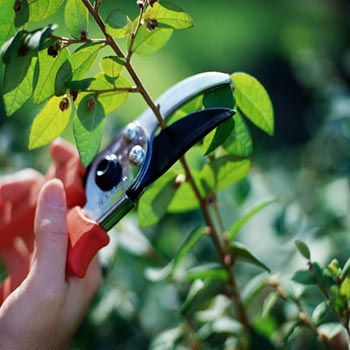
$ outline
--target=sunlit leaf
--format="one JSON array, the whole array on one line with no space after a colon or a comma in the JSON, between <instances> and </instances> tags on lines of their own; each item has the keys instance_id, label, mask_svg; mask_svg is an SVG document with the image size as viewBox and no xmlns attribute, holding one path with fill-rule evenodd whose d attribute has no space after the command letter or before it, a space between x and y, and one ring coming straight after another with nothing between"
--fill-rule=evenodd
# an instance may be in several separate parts
<instances>
[{"instance_id":1,"label":"sunlit leaf","mask_svg":"<svg viewBox=\"0 0 350 350\"><path fill-rule=\"evenodd\" d=\"M350 278L348 277L346 277L342 282L340 288L340 295L342 295L348 299L350 298Z\"/></svg>"},{"instance_id":2,"label":"sunlit leaf","mask_svg":"<svg viewBox=\"0 0 350 350\"><path fill-rule=\"evenodd\" d=\"M101 103L95 99L95 95L89 94L84 97L80 102L78 107L76 116L74 117L73 126L75 140L80 156L81 161L84 167L88 166L99 150L101 141L103 134L105 122L105 112Z\"/></svg>"},{"instance_id":3,"label":"sunlit leaf","mask_svg":"<svg viewBox=\"0 0 350 350\"><path fill-rule=\"evenodd\" d=\"M230 154L240 157L247 157L251 155L253 148L252 140L250 132L248 127L242 116L240 114L238 110L233 117L234 123L234 128L233 133L230 134L226 140L223 145L224 149Z\"/></svg>"},{"instance_id":4,"label":"sunlit leaf","mask_svg":"<svg viewBox=\"0 0 350 350\"><path fill-rule=\"evenodd\" d=\"M305 258L309 260L311 256L310 251L308 247L304 242L300 240L296 240L295 243L295 244L300 254Z\"/></svg>"},{"instance_id":5,"label":"sunlit leaf","mask_svg":"<svg viewBox=\"0 0 350 350\"><path fill-rule=\"evenodd\" d=\"M259 212L263 209L275 202L275 200L269 200L260 204L249 211L243 216L236 221L234 223L231 227L227 235L227 240L231 240L235 238L237 234L244 225Z\"/></svg>"},{"instance_id":6,"label":"sunlit leaf","mask_svg":"<svg viewBox=\"0 0 350 350\"><path fill-rule=\"evenodd\" d=\"M176 190L175 186L174 181L178 173L171 171L166 173L147 189L140 199L138 203L138 220L140 225L144 227L154 225L164 216Z\"/></svg>"},{"instance_id":7,"label":"sunlit leaf","mask_svg":"<svg viewBox=\"0 0 350 350\"><path fill-rule=\"evenodd\" d=\"M100 66L103 72L107 75L111 77L116 77L120 75L124 67L124 63L125 63L123 60L116 56L107 56L109 57L104 57L100 62Z\"/></svg>"},{"instance_id":8,"label":"sunlit leaf","mask_svg":"<svg viewBox=\"0 0 350 350\"><path fill-rule=\"evenodd\" d=\"M78 39L86 37L88 29L88 10L81 0L67 0L64 13L64 18L66 27L68 31L73 38Z\"/></svg>"},{"instance_id":9,"label":"sunlit leaf","mask_svg":"<svg viewBox=\"0 0 350 350\"><path fill-rule=\"evenodd\" d=\"M234 73L231 77L235 86L234 95L238 107L250 121L263 131L272 136L274 133L274 117L272 104L268 94L262 85L253 77L245 73Z\"/></svg>"},{"instance_id":10,"label":"sunlit leaf","mask_svg":"<svg viewBox=\"0 0 350 350\"><path fill-rule=\"evenodd\" d=\"M47 18L56 13L61 6L63 4L64 0L28 0L29 8L29 20L30 22L34 22L46 19Z\"/></svg>"},{"instance_id":11,"label":"sunlit leaf","mask_svg":"<svg viewBox=\"0 0 350 350\"><path fill-rule=\"evenodd\" d=\"M246 159L242 160L238 160L232 156L224 156L213 161L205 165L202 171L202 177L207 179L213 177L215 183L215 187L217 190L221 190L239 181L248 175L250 168L250 160Z\"/></svg>"},{"instance_id":12,"label":"sunlit leaf","mask_svg":"<svg viewBox=\"0 0 350 350\"><path fill-rule=\"evenodd\" d=\"M216 263L210 263L206 264L200 265L194 267L189 270L186 271L185 276L186 280L191 281L193 281L197 279L205 280L206 279L216 279L224 281L228 280L227 270L221 265Z\"/></svg>"},{"instance_id":13,"label":"sunlit leaf","mask_svg":"<svg viewBox=\"0 0 350 350\"><path fill-rule=\"evenodd\" d=\"M235 259L244 261L262 268L269 272L270 272L270 269L253 255L243 244L236 242L230 242L229 245L229 251L233 258Z\"/></svg>"},{"instance_id":14,"label":"sunlit leaf","mask_svg":"<svg viewBox=\"0 0 350 350\"><path fill-rule=\"evenodd\" d=\"M350 258L349 258L344 265L343 270L342 268L341 276L339 276L343 279L347 276L350 270Z\"/></svg>"},{"instance_id":15,"label":"sunlit leaf","mask_svg":"<svg viewBox=\"0 0 350 350\"><path fill-rule=\"evenodd\" d=\"M23 57L12 57L11 61L5 66L3 85L4 101L7 115L10 116L26 103L32 95L33 87L35 83L35 74L37 62L37 58L31 53L29 53Z\"/></svg>"},{"instance_id":16,"label":"sunlit leaf","mask_svg":"<svg viewBox=\"0 0 350 350\"><path fill-rule=\"evenodd\" d=\"M72 80L80 80L86 77L85 75L89 70L97 57L98 52L103 46L99 43L87 43L78 48L76 51L74 51L70 58L70 61L73 73Z\"/></svg>"},{"instance_id":17,"label":"sunlit leaf","mask_svg":"<svg viewBox=\"0 0 350 350\"><path fill-rule=\"evenodd\" d=\"M56 77L59 70L64 63L65 63L69 56L69 51L65 48L59 51L58 57L53 57L48 54L46 50L39 51L38 55L39 63L39 76L37 84L33 95L33 99L36 104L41 103L55 94L55 89Z\"/></svg>"},{"instance_id":18,"label":"sunlit leaf","mask_svg":"<svg viewBox=\"0 0 350 350\"><path fill-rule=\"evenodd\" d=\"M133 44L132 51L142 56L147 56L157 51L163 47L167 42L170 38L173 32L173 29L167 29L157 28L149 32L144 24L140 29L135 39Z\"/></svg>"},{"instance_id":19,"label":"sunlit leaf","mask_svg":"<svg viewBox=\"0 0 350 350\"><path fill-rule=\"evenodd\" d=\"M105 75L100 73L95 76L95 80L91 83L89 88L92 90L101 90L105 92L98 94L98 99L102 104L106 114L107 115L118 109L126 102L129 92L127 91L113 91L113 89L123 88L127 88L131 87L130 82L125 78L121 76L114 79L107 79ZM107 93L108 90L112 90Z\"/></svg>"},{"instance_id":20,"label":"sunlit leaf","mask_svg":"<svg viewBox=\"0 0 350 350\"><path fill-rule=\"evenodd\" d=\"M16 31L14 23L15 15L15 11L13 10L14 2L13 0L2 0L1 4L0 19L1 26L0 35L0 46L2 46L11 36L15 34Z\"/></svg>"},{"instance_id":21,"label":"sunlit leaf","mask_svg":"<svg viewBox=\"0 0 350 350\"><path fill-rule=\"evenodd\" d=\"M146 275L150 280L154 281L158 281L163 279L168 278L173 274L175 270L179 265L182 260L188 253L205 234L205 227L199 227L191 232L184 241L171 261L164 267L159 269L153 268L147 269Z\"/></svg>"},{"instance_id":22,"label":"sunlit leaf","mask_svg":"<svg viewBox=\"0 0 350 350\"><path fill-rule=\"evenodd\" d=\"M29 149L34 149L48 144L60 135L65 129L69 121L70 117L72 113L72 105L70 101L61 97L53 96L35 118L32 125L30 134L29 145Z\"/></svg>"},{"instance_id":23,"label":"sunlit leaf","mask_svg":"<svg viewBox=\"0 0 350 350\"><path fill-rule=\"evenodd\" d=\"M145 20L150 19L156 19L160 28L185 29L192 27L194 25L193 21L190 16L186 13L178 6L169 2L163 1L161 3L157 2L152 7L148 7L143 17Z\"/></svg>"},{"instance_id":24,"label":"sunlit leaf","mask_svg":"<svg viewBox=\"0 0 350 350\"><path fill-rule=\"evenodd\" d=\"M123 11L115 9L110 13L106 19L106 30L108 34L115 38L122 38L127 36L132 32L133 28L133 23Z\"/></svg>"}]
</instances>

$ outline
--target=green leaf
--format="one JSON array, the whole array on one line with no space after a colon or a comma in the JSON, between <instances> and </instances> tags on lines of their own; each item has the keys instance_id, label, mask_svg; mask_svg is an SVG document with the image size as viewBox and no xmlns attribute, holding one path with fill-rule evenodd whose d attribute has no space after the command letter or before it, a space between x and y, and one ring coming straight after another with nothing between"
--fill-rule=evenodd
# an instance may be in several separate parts
<instances>
[{"instance_id":1,"label":"green leaf","mask_svg":"<svg viewBox=\"0 0 350 350\"><path fill-rule=\"evenodd\" d=\"M262 268L269 272L270 272L270 269L253 255L243 244L236 242L230 242L229 245L229 251L233 258L235 259L242 260L249 263Z\"/></svg>"},{"instance_id":2,"label":"green leaf","mask_svg":"<svg viewBox=\"0 0 350 350\"><path fill-rule=\"evenodd\" d=\"M181 213L188 212L195 209L199 208L199 203L197 198L190 184L186 182L181 184L181 185L177 190L173 199L168 208L168 212L171 213Z\"/></svg>"},{"instance_id":3,"label":"green leaf","mask_svg":"<svg viewBox=\"0 0 350 350\"><path fill-rule=\"evenodd\" d=\"M164 267L159 269L154 268L150 268L146 270L146 275L150 280L154 281L158 281L163 279L168 278L173 274L175 270L179 265L183 258L195 245L205 234L205 227L199 227L190 233L182 244L172 260Z\"/></svg>"},{"instance_id":4,"label":"green leaf","mask_svg":"<svg viewBox=\"0 0 350 350\"><path fill-rule=\"evenodd\" d=\"M230 118L219 125L215 130L211 131L208 135L204 137L203 142L203 155L207 155L212 152L224 142L229 136L234 128L234 122L232 118Z\"/></svg>"},{"instance_id":5,"label":"green leaf","mask_svg":"<svg viewBox=\"0 0 350 350\"><path fill-rule=\"evenodd\" d=\"M69 121L70 117L72 113L72 105L67 98L63 99L60 97L53 96L35 118L32 125L30 134L29 143L29 149L34 149L48 144L60 135L65 129ZM63 102L67 103L64 108L62 105Z\"/></svg>"},{"instance_id":6,"label":"green leaf","mask_svg":"<svg viewBox=\"0 0 350 350\"><path fill-rule=\"evenodd\" d=\"M18 57L18 51L21 45L25 34L23 30L18 30L15 35L8 40L2 45L0 53L2 61L5 63L9 63L12 57Z\"/></svg>"},{"instance_id":7,"label":"green leaf","mask_svg":"<svg viewBox=\"0 0 350 350\"><path fill-rule=\"evenodd\" d=\"M105 111L106 115L108 115L113 112L120 108L126 101L128 96L128 91L112 91L110 92L101 93L98 95L98 99L101 103ZM121 76L114 79L108 79L104 74L100 73L95 76L95 80L90 84L90 89L95 90L108 90L118 88L127 88L131 87L130 82L125 78Z\"/></svg>"},{"instance_id":8,"label":"green leaf","mask_svg":"<svg viewBox=\"0 0 350 350\"><path fill-rule=\"evenodd\" d=\"M234 127L234 122L232 118L228 119L228 120L221 124L214 130L204 137L203 144L203 154L206 155L213 151L224 142L231 133ZM224 87L226 88L217 89L209 92L204 95L203 102L205 108L211 108L220 107L233 108L234 102L231 87Z\"/></svg>"},{"instance_id":9,"label":"green leaf","mask_svg":"<svg viewBox=\"0 0 350 350\"><path fill-rule=\"evenodd\" d=\"M39 66L39 76L37 84L33 94L33 99L36 104L39 104L49 98L55 94L56 78L59 71L62 66L67 60L69 56L69 51L65 48L59 52L58 56L54 57L48 55L47 50L43 50L38 52ZM61 79L58 80L64 84Z\"/></svg>"},{"instance_id":10,"label":"green leaf","mask_svg":"<svg viewBox=\"0 0 350 350\"><path fill-rule=\"evenodd\" d=\"M97 58L98 52L103 46L99 43L88 43L81 46L71 55L70 60L71 65L73 74L72 80L80 80L85 78L85 74L89 71L95 60Z\"/></svg>"},{"instance_id":11,"label":"green leaf","mask_svg":"<svg viewBox=\"0 0 350 350\"><path fill-rule=\"evenodd\" d=\"M343 269L342 269L340 277L342 278L340 279L344 279L349 273L350 267L350 258L349 258L344 265Z\"/></svg>"},{"instance_id":12,"label":"green leaf","mask_svg":"<svg viewBox=\"0 0 350 350\"><path fill-rule=\"evenodd\" d=\"M276 200L268 200L258 205L250 210L243 216L236 221L235 222L231 227L227 235L227 239L229 240L233 240L242 227L252 218L259 212L268 206L276 202L274 201Z\"/></svg>"},{"instance_id":13,"label":"green leaf","mask_svg":"<svg viewBox=\"0 0 350 350\"><path fill-rule=\"evenodd\" d=\"M102 71L107 75L110 77L119 77L124 67L125 62L123 60L116 56L107 56L109 57L104 57L100 62L100 66Z\"/></svg>"},{"instance_id":14,"label":"green leaf","mask_svg":"<svg viewBox=\"0 0 350 350\"><path fill-rule=\"evenodd\" d=\"M22 0L21 2L20 0L20 4L19 8L18 6L16 11L11 11L16 13L15 14L14 24L16 28L24 26L28 21L29 19L29 5L27 0ZM11 8L14 9L14 6ZM3 26L3 22L1 22Z\"/></svg>"},{"instance_id":15,"label":"green leaf","mask_svg":"<svg viewBox=\"0 0 350 350\"><path fill-rule=\"evenodd\" d=\"M71 90L79 91L80 90L86 90L95 79L96 78L88 78L84 79L75 81L67 81L65 84L65 86Z\"/></svg>"},{"instance_id":16,"label":"green leaf","mask_svg":"<svg viewBox=\"0 0 350 350\"><path fill-rule=\"evenodd\" d=\"M90 94L85 96L80 102L78 107L76 116L74 117L73 126L75 140L80 156L81 161L84 167L87 167L99 150L101 141L103 134L105 122L105 113L102 104L97 100L93 94Z\"/></svg>"},{"instance_id":17,"label":"green leaf","mask_svg":"<svg viewBox=\"0 0 350 350\"><path fill-rule=\"evenodd\" d=\"M175 172L170 171L166 173L147 189L140 199L138 203L138 219L140 226L144 227L154 225L164 216L176 190L174 182L177 175L177 173Z\"/></svg>"},{"instance_id":18,"label":"green leaf","mask_svg":"<svg viewBox=\"0 0 350 350\"><path fill-rule=\"evenodd\" d=\"M106 30L108 34L115 38L123 38L127 36L132 32L133 28L133 24L132 22L124 12L120 10L113 10L108 16L106 19Z\"/></svg>"},{"instance_id":19,"label":"green leaf","mask_svg":"<svg viewBox=\"0 0 350 350\"><path fill-rule=\"evenodd\" d=\"M143 25L136 36L133 44L132 51L136 53L141 56L147 56L154 53L163 47L167 42L170 38L173 32L173 29L165 29L157 28L151 31L148 31L146 26ZM130 41L128 45L130 47Z\"/></svg>"},{"instance_id":20,"label":"green leaf","mask_svg":"<svg viewBox=\"0 0 350 350\"><path fill-rule=\"evenodd\" d=\"M350 278L348 277L346 277L342 282L340 288L340 295L342 295L348 299L350 298Z\"/></svg>"},{"instance_id":21,"label":"green leaf","mask_svg":"<svg viewBox=\"0 0 350 350\"><path fill-rule=\"evenodd\" d=\"M295 272L292 278L292 280L298 283L305 285L313 285L317 284L317 282L313 273L309 270L299 270Z\"/></svg>"},{"instance_id":22,"label":"green leaf","mask_svg":"<svg viewBox=\"0 0 350 350\"><path fill-rule=\"evenodd\" d=\"M213 301L213 299L223 292L224 288L224 284L221 281L209 279L204 281L198 280L194 281L181 308L181 313L188 316L192 315L199 310L200 310L207 306Z\"/></svg>"},{"instance_id":23,"label":"green leaf","mask_svg":"<svg viewBox=\"0 0 350 350\"><path fill-rule=\"evenodd\" d=\"M13 0L2 0L1 4L0 19L1 26L0 35L0 46L2 46L11 36L15 34L16 30L14 23L15 17L15 11L13 10L14 2Z\"/></svg>"},{"instance_id":24,"label":"green leaf","mask_svg":"<svg viewBox=\"0 0 350 350\"><path fill-rule=\"evenodd\" d=\"M29 21L32 22L43 20L49 17L57 12L61 6L63 4L64 0L28 0L29 8Z\"/></svg>"},{"instance_id":25,"label":"green leaf","mask_svg":"<svg viewBox=\"0 0 350 350\"><path fill-rule=\"evenodd\" d=\"M196 266L186 271L185 276L186 280L191 281L193 281L197 279L205 280L210 279L216 279L224 281L228 281L228 277L226 269L221 265L216 263L206 263L208 264L204 264Z\"/></svg>"},{"instance_id":26,"label":"green leaf","mask_svg":"<svg viewBox=\"0 0 350 350\"><path fill-rule=\"evenodd\" d=\"M5 108L7 115L10 116L26 103L31 96L36 79L36 73L37 59L31 52L23 57L12 57L11 61L5 66L3 88Z\"/></svg>"},{"instance_id":27,"label":"green leaf","mask_svg":"<svg viewBox=\"0 0 350 350\"><path fill-rule=\"evenodd\" d=\"M329 306L328 306L326 301L323 301L313 310L311 319L313 323L317 326L327 321L331 320L334 316L334 315Z\"/></svg>"},{"instance_id":28,"label":"green leaf","mask_svg":"<svg viewBox=\"0 0 350 350\"><path fill-rule=\"evenodd\" d=\"M86 37L88 29L88 10L81 0L67 0L64 13L64 18L66 27L68 31L73 38L78 39Z\"/></svg>"},{"instance_id":29,"label":"green leaf","mask_svg":"<svg viewBox=\"0 0 350 350\"><path fill-rule=\"evenodd\" d=\"M214 182L214 186L216 190L221 190L239 181L248 175L250 168L250 160L246 159L242 160L238 160L232 156L224 156L213 161L209 163L204 166L201 173L202 177L207 179L213 176Z\"/></svg>"},{"instance_id":30,"label":"green leaf","mask_svg":"<svg viewBox=\"0 0 350 350\"><path fill-rule=\"evenodd\" d=\"M253 77L245 73L235 73L230 76L235 86L234 92L234 96L238 107L249 120L259 128L271 136L274 134L274 117L272 104L268 94L262 85Z\"/></svg>"},{"instance_id":31,"label":"green leaf","mask_svg":"<svg viewBox=\"0 0 350 350\"><path fill-rule=\"evenodd\" d=\"M240 113L237 111L233 117L234 123L234 131L230 134L226 140L223 145L224 149L230 154L240 157L248 157L252 154L253 147L251 135L249 129Z\"/></svg>"},{"instance_id":32,"label":"green leaf","mask_svg":"<svg viewBox=\"0 0 350 350\"><path fill-rule=\"evenodd\" d=\"M296 240L295 243L296 247L301 255L308 260L310 260L311 255L308 246L304 242L300 240Z\"/></svg>"},{"instance_id":33,"label":"green leaf","mask_svg":"<svg viewBox=\"0 0 350 350\"><path fill-rule=\"evenodd\" d=\"M158 2L154 3L153 7L148 7L143 17L145 20L150 19L156 19L160 28L185 29L189 28L194 26L193 20L191 18L188 14L184 12L181 8L176 5L166 1L162 1L161 3Z\"/></svg>"}]
</instances>

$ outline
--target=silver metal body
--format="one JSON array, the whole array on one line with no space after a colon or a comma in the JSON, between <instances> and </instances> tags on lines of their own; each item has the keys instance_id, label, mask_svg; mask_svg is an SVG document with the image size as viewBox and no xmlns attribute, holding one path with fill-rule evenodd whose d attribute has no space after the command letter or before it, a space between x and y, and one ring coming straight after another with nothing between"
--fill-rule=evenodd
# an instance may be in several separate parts
<instances>
[{"instance_id":1,"label":"silver metal body","mask_svg":"<svg viewBox=\"0 0 350 350\"><path fill-rule=\"evenodd\" d=\"M86 180L86 190L87 202L85 208L90 214L92 219L98 222L107 231L113 226L136 204L128 198L125 192L137 178L143 167L147 167L147 160L150 158L148 152L152 152L149 143L154 133L158 126L158 122L151 109L147 109L140 117L122 130L103 151L98 154L90 166ZM209 72L196 75L186 79L173 86L156 100L156 104L159 105L161 115L166 119L187 102L199 95L210 90L226 86L230 86L232 84L230 76L226 74L217 72ZM112 188L104 191L97 185L95 180L99 165L104 158L110 154L114 154L118 160L121 167L120 181Z\"/></svg>"}]
</instances>

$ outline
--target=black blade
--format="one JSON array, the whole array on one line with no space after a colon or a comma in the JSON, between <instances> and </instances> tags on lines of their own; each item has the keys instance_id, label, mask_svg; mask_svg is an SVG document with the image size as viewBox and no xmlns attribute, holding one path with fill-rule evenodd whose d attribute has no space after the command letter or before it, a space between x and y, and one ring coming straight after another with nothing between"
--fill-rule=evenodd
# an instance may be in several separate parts
<instances>
[{"instance_id":1,"label":"black blade","mask_svg":"<svg viewBox=\"0 0 350 350\"><path fill-rule=\"evenodd\" d=\"M214 108L210 109L205 109L191 114L181 119L160 132L154 139L152 143L151 159L150 159L147 167L142 173L138 180L131 187L127 192L129 198L136 201L146 187L157 179L162 175L187 151L217 126L234 115L235 111L228 108Z\"/></svg>"}]
</instances>

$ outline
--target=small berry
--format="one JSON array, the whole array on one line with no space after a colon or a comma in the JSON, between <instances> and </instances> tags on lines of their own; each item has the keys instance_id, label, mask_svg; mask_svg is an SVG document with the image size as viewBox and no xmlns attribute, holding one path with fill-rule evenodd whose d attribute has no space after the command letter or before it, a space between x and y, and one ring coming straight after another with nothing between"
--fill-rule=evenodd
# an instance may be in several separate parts
<instances>
[{"instance_id":1,"label":"small berry","mask_svg":"<svg viewBox=\"0 0 350 350\"><path fill-rule=\"evenodd\" d=\"M95 97L92 97L88 99L87 103L87 107L90 112L94 111L95 110L96 102Z\"/></svg>"},{"instance_id":2,"label":"small berry","mask_svg":"<svg viewBox=\"0 0 350 350\"><path fill-rule=\"evenodd\" d=\"M158 21L155 19L147 19L146 21L146 25L148 30L151 31L155 30L158 26Z\"/></svg>"},{"instance_id":3,"label":"small berry","mask_svg":"<svg viewBox=\"0 0 350 350\"><path fill-rule=\"evenodd\" d=\"M152 7L153 7L154 3L158 1L156 0L147 0L148 4Z\"/></svg>"},{"instance_id":4,"label":"small berry","mask_svg":"<svg viewBox=\"0 0 350 350\"><path fill-rule=\"evenodd\" d=\"M81 33L80 40L85 41L87 40L87 32L85 30L81 30L80 35Z\"/></svg>"},{"instance_id":5,"label":"small berry","mask_svg":"<svg viewBox=\"0 0 350 350\"><path fill-rule=\"evenodd\" d=\"M58 54L60 49L59 43L54 44L56 45L52 45L48 47L47 52L48 55L55 58Z\"/></svg>"},{"instance_id":6,"label":"small berry","mask_svg":"<svg viewBox=\"0 0 350 350\"><path fill-rule=\"evenodd\" d=\"M78 91L76 90L70 90L70 96L71 96L73 101L75 101L78 95Z\"/></svg>"},{"instance_id":7,"label":"small berry","mask_svg":"<svg viewBox=\"0 0 350 350\"><path fill-rule=\"evenodd\" d=\"M14 10L15 12L19 12L21 10L22 6L22 0L15 0L14 5Z\"/></svg>"},{"instance_id":8,"label":"small berry","mask_svg":"<svg viewBox=\"0 0 350 350\"><path fill-rule=\"evenodd\" d=\"M61 101L59 105L59 107L62 112L68 109L69 107L69 101L67 97L64 97Z\"/></svg>"},{"instance_id":9,"label":"small berry","mask_svg":"<svg viewBox=\"0 0 350 350\"><path fill-rule=\"evenodd\" d=\"M144 1L142 0L137 0L136 2L138 7L141 9L145 8L144 7Z\"/></svg>"}]
</instances>

